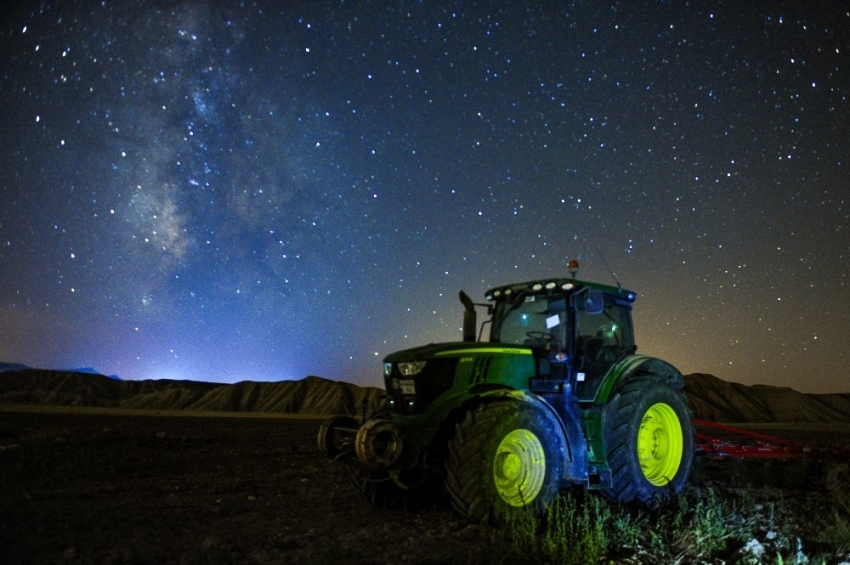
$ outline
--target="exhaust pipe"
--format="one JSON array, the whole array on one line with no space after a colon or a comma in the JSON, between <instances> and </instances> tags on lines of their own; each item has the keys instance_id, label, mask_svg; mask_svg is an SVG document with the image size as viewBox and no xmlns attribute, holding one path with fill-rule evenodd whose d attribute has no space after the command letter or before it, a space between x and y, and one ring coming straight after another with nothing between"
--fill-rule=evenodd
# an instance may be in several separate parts
<instances>
[{"instance_id":1,"label":"exhaust pipe","mask_svg":"<svg viewBox=\"0 0 850 565\"><path fill-rule=\"evenodd\" d=\"M477 338L477 318L474 304L470 297L461 289L459 292L459 299L465 308L463 316L463 342L474 342Z\"/></svg>"}]
</instances>

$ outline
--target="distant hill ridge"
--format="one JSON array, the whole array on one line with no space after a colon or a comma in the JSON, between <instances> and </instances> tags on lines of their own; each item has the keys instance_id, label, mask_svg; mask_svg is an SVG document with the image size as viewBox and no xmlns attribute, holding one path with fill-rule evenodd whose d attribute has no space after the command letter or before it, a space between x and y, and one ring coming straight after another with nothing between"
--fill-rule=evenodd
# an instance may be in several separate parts
<instances>
[{"instance_id":1,"label":"distant hill ridge","mask_svg":"<svg viewBox=\"0 0 850 565\"><path fill-rule=\"evenodd\" d=\"M62 406L107 407L141 409L256 412L310 415L345 414L359 413L365 403L368 408L379 405L382 390L374 387L360 387L354 384L310 376L298 381L262 382L245 381L232 384L224 384L192 381L164 380L123 381L100 375L80 372L33 369L0 372L0 404L28 404Z\"/></svg>"},{"instance_id":2,"label":"distant hill ridge","mask_svg":"<svg viewBox=\"0 0 850 565\"><path fill-rule=\"evenodd\" d=\"M108 407L140 409L252 412L308 415L359 414L365 405L370 409L379 405L384 390L374 387L362 387L349 383L312 376L296 381L263 382L245 381L232 384L171 380L123 381L90 372L3 368L12 364L0 364L0 404L28 404L62 406ZM805 394L789 388L760 385L749 386L725 381L708 374L692 374L686 376L685 392L695 417L717 422L740 423L850 423L850 394Z\"/></svg>"},{"instance_id":3,"label":"distant hill ridge","mask_svg":"<svg viewBox=\"0 0 850 565\"><path fill-rule=\"evenodd\" d=\"M685 376L686 385L684 391L688 398L695 417L716 422L787 423L850 423L850 393L819 394L801 393L790 388L765 385L746 385L724 381L712 375L698 373Z\"/></svg>"}]
</instances>

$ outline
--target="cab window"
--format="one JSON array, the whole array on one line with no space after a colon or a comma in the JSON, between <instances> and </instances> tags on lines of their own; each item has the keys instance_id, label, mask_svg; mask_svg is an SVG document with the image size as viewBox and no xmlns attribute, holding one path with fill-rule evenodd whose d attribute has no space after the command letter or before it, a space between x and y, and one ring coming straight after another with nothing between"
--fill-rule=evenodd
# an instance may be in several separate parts
<instances>
[{"instance_id":1,"label":"cab window","mask_svg":"<svg viewBox=\"0 0 850 565\"><path fill-rule=\"evenodd\" d=\"M631 307L629 303L608 295L603 295L603 307L589 310L584 300L577 300L577 335L578 353L582 360L581 367L589 378L604 375L613 363L634 352L634 337L630 313ZM592 313L595 309L598 313Z\"/></svg>"}]
</instances>

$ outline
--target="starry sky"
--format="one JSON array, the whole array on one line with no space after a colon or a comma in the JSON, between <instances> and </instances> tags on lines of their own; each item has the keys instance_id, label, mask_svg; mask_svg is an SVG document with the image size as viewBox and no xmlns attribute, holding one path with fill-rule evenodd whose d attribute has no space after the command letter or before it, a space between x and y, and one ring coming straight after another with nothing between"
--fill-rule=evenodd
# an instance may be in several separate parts
<instances>
[{"instance_id":1,"label":"starry sky","mask_svg":"<svg viewBox=\"0 0 850 565\"><path fill-rule=\"evenodd\" d=\"M223 382L294 379L310 375L380 386L383 355L400 348L461 338L460 288L480 302L490 286L567 273L567 260L580 259L580 278L622 284L638 293L634 314L639 351L668 360L685 373L703 372L740 383L788 386L806 392L850 392L850 279L850 1L695 2L671 1L542 2L272 1L39 1L13 3L0 18L0 360L50 368L89 367L127 379L169 378Z\"/></svg>"}]
</instances>

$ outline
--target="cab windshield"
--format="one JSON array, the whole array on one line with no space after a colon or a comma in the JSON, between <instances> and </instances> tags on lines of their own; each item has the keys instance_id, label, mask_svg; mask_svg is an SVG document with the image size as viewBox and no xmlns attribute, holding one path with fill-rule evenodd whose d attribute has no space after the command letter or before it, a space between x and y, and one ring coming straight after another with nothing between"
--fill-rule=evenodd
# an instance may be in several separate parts
<instances>
[{"instance_id":1,"label":"cab windshield","mask_svg":"<svg viewBox=\"0 0 850 565\"><path fill-rule=\"evenodd\" d=\"M496 305L491 329L490 342L540 347L552 350L559 349L566 343L566 299L564 295L526 294L512 300L501 300Z\"/></svg>"}]
</instances>

